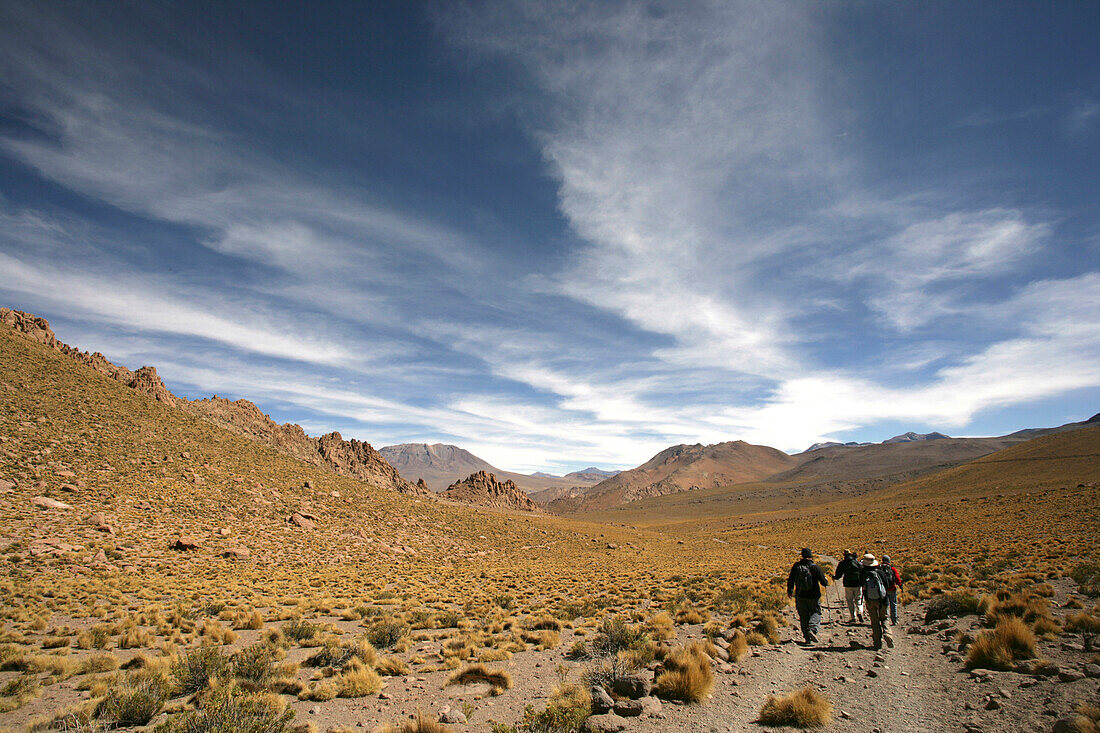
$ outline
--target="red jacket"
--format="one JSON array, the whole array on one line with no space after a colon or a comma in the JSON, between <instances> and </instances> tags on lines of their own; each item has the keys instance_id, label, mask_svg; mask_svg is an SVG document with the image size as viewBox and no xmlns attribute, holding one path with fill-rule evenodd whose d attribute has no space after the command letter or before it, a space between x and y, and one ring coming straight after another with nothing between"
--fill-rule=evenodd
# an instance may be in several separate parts
<instances>
[{"instance_id":1,"label":"red jacket","mask_svg":"<svg viewBox=\"0 0 1100 733\"><path fill-rule=\"evenodd\" d=\"M893 579L887 589L888 592L893 591L901 587L902 583L902 579L900 573L896 567L891 565L890 569L892 573Z\"/></svg>"}]
</instances>

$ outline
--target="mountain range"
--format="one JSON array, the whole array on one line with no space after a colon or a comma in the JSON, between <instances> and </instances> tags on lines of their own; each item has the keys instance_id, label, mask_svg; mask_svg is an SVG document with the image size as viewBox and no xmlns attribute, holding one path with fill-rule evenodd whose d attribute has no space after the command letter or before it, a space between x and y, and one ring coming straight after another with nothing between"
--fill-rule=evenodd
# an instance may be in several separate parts
<instances>
[{"instance_id":1,"label":"mountain range","mask_svg":"<svg viewBox=\"0 0 1100 733\"><path fill-rule=\"evenodd\" d=\"M364 441L346 440L336 431L314 438L294 423L277 424L250 401L216 397L188 401L171 393L151 365L132 371L109 361L100 353L84 352L59 341L44 318L0 307L0 324L156 401L263 444L295 459L386 489L427 498L441 493L445 499L499 509L534 511L539 504L548 512L563 514L599 512L637 502L644 506L657 498L686 492L698 497L723 497L723 487L753 484L756 499L793 501L811 491L818 498L856 494L951 468L1038 437L1100 424L1100 413L1085 421L1049 428L1028 428L1004 436L985 438L952 438L942 433L905 433L879 443L818 443L794 457L774 448L735 441L712 444L677 445L666 448L639 467L618 473L591 467L559 477L543 473L528 475L502 471L460 447L446 444L407 444L387 446L378 451Z\"/></svg>"},{"instance_id":2,"label":"mountain range","mask_svg":"<svg viewBox=\"0 0 1100 733\"><path fill-rule=\"evenodd\" d=\"M427 487L436 492L442 492L455 482L478 472L494 474L500 481L511 481L521 490L529 493L550 489L567 489L591 486L614 474L593 467L559 477L544 473L524 474L506 471L497 468L466 450L454 445L442 444L409 443L382 447L378 453L410 483L422 479Z\"/></svg>"}]
</instances>

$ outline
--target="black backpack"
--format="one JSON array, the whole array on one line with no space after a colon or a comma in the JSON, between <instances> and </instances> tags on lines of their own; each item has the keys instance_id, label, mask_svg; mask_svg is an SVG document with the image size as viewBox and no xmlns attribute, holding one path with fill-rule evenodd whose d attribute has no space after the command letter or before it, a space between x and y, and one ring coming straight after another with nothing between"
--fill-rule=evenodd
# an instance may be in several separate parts
<instances>
[{"instance_id":1,"label":"black backpack","mask_svg":"<svg viewBox=\"0 0 1100 733\"><path fill-rule=\"evenodd\" d=\"M816 584L811 571L808 565L804 563L797 563L794 567L794 586L796 591L796 595L812 595Z\"/></svg>"}]
</instances>

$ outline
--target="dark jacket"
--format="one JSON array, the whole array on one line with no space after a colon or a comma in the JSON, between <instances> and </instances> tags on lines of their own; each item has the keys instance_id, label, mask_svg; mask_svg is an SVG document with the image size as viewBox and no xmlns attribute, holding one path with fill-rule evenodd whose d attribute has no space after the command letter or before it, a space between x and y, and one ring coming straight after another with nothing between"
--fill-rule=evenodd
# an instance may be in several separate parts
<instances>
[{"instance_id":1,"label":"dark jacket","mask_svg":"<svg viewBox=\"0 0 1100 733\"><path fill-rule=\"evenodd\" d=\"M804 598L821 599L821 586L828 586L829 582L824 572L812 559L803 558L792 566L787 582L787 594ZM808 565L812 578L815 581L810 589L805 589L799 592L795 585L795 581L796 573L800 565Z\"/></svg>"},{"instance_id":2,"label":"dark jacket","mask_svg":"<svg viewBox=\"0 0 1100 733\"><path fill-rule=\"evenodd\" d=\"M881 567L886 568L886 573L889 577L890 581L887 585L887 591L896 591L902 587L903 583L900 573L896 567L891 564L885 563L881 563Z\"/></svg>"},{"instance_id":3,"label":"dark jacket","mask_svg":"<svg viewBox=\"0 0 1100 733\"><path fill-rule=\"evenodd\" d=\"M861 563L853 557L847 557L838 564L834 576L834 580L843 577L843 583L844 587L861 587Z\"/></svg>"}]
</instances>

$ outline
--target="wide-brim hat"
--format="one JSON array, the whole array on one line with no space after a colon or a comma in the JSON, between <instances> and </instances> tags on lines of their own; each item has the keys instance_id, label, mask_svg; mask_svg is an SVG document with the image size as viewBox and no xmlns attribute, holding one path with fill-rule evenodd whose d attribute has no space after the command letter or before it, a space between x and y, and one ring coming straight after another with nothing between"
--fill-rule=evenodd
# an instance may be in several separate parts
<instances>
[{"instance_id":1,"label":"wide-brim hat","mask_svg":"<svg viewBox=\"0 0 1100 733\"><path fill-rule=\"evenodd\" d=\"M875 556L871 553L867 553L862 557L861 561L863 565L868 566L874 566L878 565Z\"/></svg>"}]
</instances>

